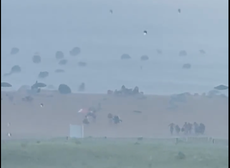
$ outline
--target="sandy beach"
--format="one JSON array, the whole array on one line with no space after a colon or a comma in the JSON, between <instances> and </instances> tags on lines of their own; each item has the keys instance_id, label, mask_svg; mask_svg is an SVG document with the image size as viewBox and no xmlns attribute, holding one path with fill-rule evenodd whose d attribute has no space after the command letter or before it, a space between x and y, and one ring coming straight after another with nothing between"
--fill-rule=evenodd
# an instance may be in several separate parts
<instances>
[{"instance_id":1,"label":"sandy beach","mask_svg":"<svg viewBox=\"0 0 230 168\"><path fill-rule=\"evenodd\" d=\"M100 137L136 137L140 136L147 137L170 137L169 129L168 125L172 122L181 126L186 122L191 122L204 123L206 127L205 135L213 137L223 138L227 138L228 134L228 98L218 96L210 98L206 96L196 95L188 95L185 103L176 103L178 108L170 109L170 96L149 95L142 97L120 97L112 95L100 94L79 94L61 95L56 92L44 91L38 95L34 96L32 102L21 101L26 94L19 92L1 92L1 131L2 139L33 138L41 138L64 137L69 136L69 124L81 125L85 114L77 112L82 108L96 107L101 106L97 114L96 121L84 126L85 130L85 136ZM117 125L109 123L109 119L107 117L108 113L120 116L123 121ZM11 137L6 136L11 133ZM39 106L42 102L43 107Z\"/></svg>"}]
</instances>

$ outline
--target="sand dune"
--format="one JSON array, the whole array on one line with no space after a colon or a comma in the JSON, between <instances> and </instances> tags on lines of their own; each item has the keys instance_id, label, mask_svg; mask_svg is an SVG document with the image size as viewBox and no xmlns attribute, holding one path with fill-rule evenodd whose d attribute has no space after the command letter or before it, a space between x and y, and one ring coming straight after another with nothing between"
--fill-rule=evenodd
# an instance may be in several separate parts
<instances>
[{"instance_id":1,"label":"sand dune","mask_svg":"<svg viewBox=\"0 0 230 168\"><path fill-rule=\"evenodd\" d=\"M26 94L19 92L2 92L1 95L2 99L1 114L1 130L2 138L10 138L6 136L8 132L12 133L12 138L25 138L42 137L46 138L68 136L69 134L69 124L82 124L82 121L85 115L78 113L78 110L82 108L88 108L92 106L96 107L100 102L101 106L101 110L97 112L97 121L85 127L85 136L90 136L97 137L101 136L114 137L135 137L139 136L150 137L165 137L170 136L169 131L168 124L173 122L181 126L185 122L203 122L206 126L206 135L224 138L228 136L228 98L218 97L210 98L203 96L188 96L186 103L177 103L179 108L172 110L173 109L168 109L169 105L170 96L165 96L149 95L144 98L132 97L118 97L109 95L81 94L61 95L55 92L43 92L39 95L33 96L34 100L31 103L22 101L22 97ZM122 118L123 122L118 125L109 124L107 116L108 113L117 114ZM9 99L9 94L15 98L11 102ZM138 110L142 113L135 113L134 110ZM44 106L41 109L40 105L42 102ZM10 122L10 126L6 125Z\"/></svg>"}]
</instances>

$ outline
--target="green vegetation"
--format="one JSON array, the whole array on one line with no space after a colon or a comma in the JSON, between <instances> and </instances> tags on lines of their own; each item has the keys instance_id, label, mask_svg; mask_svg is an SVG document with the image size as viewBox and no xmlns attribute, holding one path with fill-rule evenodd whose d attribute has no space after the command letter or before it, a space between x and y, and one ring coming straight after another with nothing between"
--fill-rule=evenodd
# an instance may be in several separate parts
<instances>
[{"instance_id":1,"label":"green vegetation","mask_svg":"<svg viewBox=\"0 0 230 168\"><path fill-rule=\"evenodd\" d=\"M228 168L228 151L227 146L208 143L181 143L175 144L174 142L160 141L152 141L143 139L126 141L124 140L96 139L90 138L92 139L76 140L63 140L41 141L1 141L2 148L1 149L1 164L2 168Z\"/></svg>"}]
</instances>

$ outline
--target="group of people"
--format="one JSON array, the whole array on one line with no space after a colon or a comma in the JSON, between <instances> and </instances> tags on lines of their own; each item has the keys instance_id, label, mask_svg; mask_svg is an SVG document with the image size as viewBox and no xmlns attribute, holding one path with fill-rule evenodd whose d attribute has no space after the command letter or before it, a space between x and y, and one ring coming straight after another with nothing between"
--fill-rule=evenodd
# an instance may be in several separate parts
<instances>
[{"instance_id":1,"label":"group of people","mask_svg":"<svg viewBox=\"0 0 230 168\"><path fill-rule=\"evenodd\" d=\"M114 114L109 113L107 117L108 117L110 123L118 124L118 123L122 122L121 118L117 115L112 115Z\"/></svg>"},{"instance_id":2,"label":"group of people","mask_svg":"<svg viewBox=\"0 0 230 168\"><path fill-rule=\"evenodd\" d=\"M96 119L96 112L92 110L88 112L85 116L83 120L83 123L87 125L90 124L90 119L91 117L94 122Z\"/></svg>"},{"instance_id":3,"label":"group of people","mask_svg":"<svg viewBox=\"0 0 230 168\"><path fill-rule=\"evenodd\" d=\"M110 94L119 95L134 95L143 94L143 92L139 92L139 88L136 86L133 90L132 88L130 89L127 88L123 85L120 90L114 90L116 91L109 90L108 89L107 94L112 95Z\"/></svg>"},{"instance_id":4,"label":"group of people","mask_svg":"<svg viewBox=\"0 0 230 168\"><path fill-rule=\"evenodd\" d=\"M193 134L198 135L203 135L205 132L205 125L202 123L198 124L197 122L192 123L194 124L187 122L186 121L182 127L181 127L178 125L173 123L169 124L170 132L172 136L175 132L177 136L178 135L181 133L186 134L184 135L189 135Z\"/></svg>"},{"instance_id":5,"label":"group of people","mask_svg":"<svg viewBox=\"0 0 230 168\"><path fill-rule=\"evenodd\" d=\"M90 107L88 110L88 111L83 120L83 123L87 125L90 124L90 120L95 121L96 119L96 112L100 111L101 107L101 106L100 102L97 107L98 108Z\"/></svg>"},{"instance_id":6,"label":"group of people","mask_svg":"<svg viewBox=\"0 0 230 168\"><path fill-rule=\"evenodd\" d=\"M94 122L96 119L96 111L94 110L92 110L88 112L85 116L83 120L83 123L87 125L90 124L90 120L91 118ZM112 115L114 114L109 113L107 117L108 117L109 121L109 123L112 123L117 124L122 122L121 118L117 115Z\"/></svg>"}]
</instances>

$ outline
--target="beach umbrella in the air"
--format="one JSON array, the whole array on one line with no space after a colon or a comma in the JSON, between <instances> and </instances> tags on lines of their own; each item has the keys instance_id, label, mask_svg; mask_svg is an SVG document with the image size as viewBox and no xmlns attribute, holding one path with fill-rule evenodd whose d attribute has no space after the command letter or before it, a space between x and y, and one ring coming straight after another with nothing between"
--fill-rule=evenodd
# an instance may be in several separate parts
<instances>
[{"instance_id":1,"label":"beach umbrella in the air","mask_svg":"<svg viewBox=\"0 0 230 168\"><path fill-rule=\"evenodd\" d=\"M187 54L188 53L184 50L182 50L179 52L179 56L186 56Z\"/></svg>"},{"instance_id":2,"label":"beach umbrella in the air","mask_svg":"<svg viewBox=\"0 0 230 168\"><path fill-rule=\"evenodd\" d=\"M43 83L35 81L37 82L31 86L33 87L30 88L40 88L48 86L47 85Z\"/></svg>"},{"instance_id":3,"label":"beach umbrella in the air","mask_svg":"<svg viewBox=\"0 0 230 168\"><path fill-rule=\"evenodd\" d=\"M205 54L206 52L202 49L198 51L202 54Z\"/></svg>"},{"instance_id":4,"label":"beach umbrella in the air","mask_svg":"<svg viewBox=\"0 0 230 168\"><path fill-rule=\"evenodd\" d=\"M1 82L1 87L11 87L13 86L9 83L5 82Z\"/></svg>"},{"instance_id":5,"label":"beach umbrella in the air","mask_svg":"<svg viewBox=\"0 0 230 168\"><path fill-rule=\"evenodd\" d=\"M78 56L76 55L80 54L81 50L79 47L75 47L70 51L70 55L73 56Z\"/></svg>"},{"instance_id":6,"label":"beach umbrella in the air","mask_svg":"<svg viewBox=\"0 0 230 168\"><path fill-rule=\"evenodd\" d=\"M40 57L39 53L35 53L35 54L32 58L33 63L37 64L40 63L41 63L41 55Z\"/></svg>"},{"instance_id":7,"label":"beach umbrella in the air","mask_svg":"<svg viewBox=\"0 0 230 168\"><path fill-rule=\"evenodd\" d=\"M61 51L57 51L55 54L55 58L58 59L63 59L64 57L64 53Z\"/></svg>"},{"instance_id":8,"label":"beach umbrella in the air","mask_svg":"<svg viewBox=\"0 0 230 168\"><path fill-rule=\"evenodd\" d=\"M45 78L49 76L49 72L46 71L42 71L38 74L38 78Z\"/></svg>"},{"instance_id":9,"label":"beach umbrella in the air","mask_svg":"<svg viewBox=\"0 0 230 168\"><path fill-rule=\"evenodd\" d=\"M127 59L131 59L131 56L128 54L122 54L121 57L122 60Z\"/></svg>"},{"instance_id":10,"label":"beach umbrella in the air","mask_svg":"<svg viewBox=\"0 0 230 168\"><path fill-rule=\"evenodd\" d=\"M11 69L10 73L17 73L21 72L21 67L18 65L14 65Z\"/></svg>"},{"instance_id":11,"label":"beach umbrella in the air","mask_svg":"<svg viewBox=\"0 0 230 168\"><path fill-rule=\"evenodd\" d=\"M14 46L11 50L10 54L13 55L18 53L19 52L19 48L15 47Z\"/></svg>"},{"instance_id":12,"label":"beach umbrella in the air","mask_svg":"<svg viewBox=\"0 0 230 168\"><path fill-rule=\"evenodd\" d=\"M228 86L224 85L219 85L215 87L214 88L214 89L219 90L227 90L228 88Z\"/></svg>"},{"instance_id":13,"label":"beach umbrella in the air","mask_svg":"<svg viewBox=\"0 0 230 168\"><path fill-rule=\"evenodd\" d=\"M21 71L21 67L18 65L14 65L11 69L9 73L5 73L4 76L8 76L16 73L20 73Z\"/></svg>"},{"instance_id":14,"label":"beach umbrella in the air","mask_svg":"<svg viewBox=\"0 0 230 168\"><path fill-rule=\"evenodd\" d=\"M144 56L141 56L140 60L141 58L141 61L145 61L149 60L149 57L146 55L142 55Z\"/></svg>"},{"instance_id":15,"label":"beach umbrella in the air","mask_svg":"<svg viewBox=\"0 0 230 168\"><path fill-rule=\"evenodd\" d=\"M65 84L60 84L58 88L59 93L62 94L70 94L72 92L69 86Z\"/></svg>"},{"instance_id":16,"label":"beach umbrella in the air","mask_svg":"<svg viewBox=\"0 0 230 168\"><path fill-rule=\"evenodd\" d=\"M68 61L69 60L63 59L61 60L60 60L58 64L61 65L66 65Z\"/></svg>"},{"instance_id":17,"label":"beach umbrella in the air","mask_svg":"<svg viewBox=\"0 0 230 168\"><path fill-rule=\"evenodd\" d=\"M182 68L185 69L190 69L191 68L191 64L189 63L187 63L183 65Z\"/></svg>"}]
</instances>

